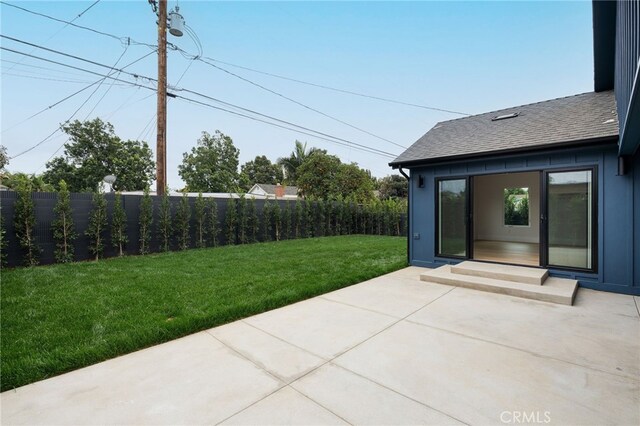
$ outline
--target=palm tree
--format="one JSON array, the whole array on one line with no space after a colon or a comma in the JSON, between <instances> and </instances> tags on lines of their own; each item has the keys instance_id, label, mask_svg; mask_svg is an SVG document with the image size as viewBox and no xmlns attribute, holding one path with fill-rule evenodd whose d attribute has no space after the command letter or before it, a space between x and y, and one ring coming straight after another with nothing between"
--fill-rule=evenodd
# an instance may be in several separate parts
<instances>
[{"instance_id":1,"label":"palm tree","mask_svg":"<svg viewBox=\"0 0 640 426\"><path fill-rule=\"evenodd\" d=\"M285 176L286 183L290 185L295 185L297 177L297 168L307 159L312 155L318 152L326 152L326 151L313 147L312 147L307 150L307 143L303 143L297 140L295 142L295 149L291 153L289 157L285 157L277 159L277 164L283 167Z\"/></svg>"}]
</instances>

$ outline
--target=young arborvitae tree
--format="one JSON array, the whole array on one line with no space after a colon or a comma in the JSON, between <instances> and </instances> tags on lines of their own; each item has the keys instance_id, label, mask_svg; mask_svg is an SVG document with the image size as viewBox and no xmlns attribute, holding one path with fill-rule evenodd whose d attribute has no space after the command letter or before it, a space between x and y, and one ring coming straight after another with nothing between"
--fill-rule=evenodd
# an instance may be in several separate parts
<instances>
[{"instance_id":1,"label":"young arborvitae tree","mask_svg":"<svg viewBox=\"0 0 640 426\"><path fill-rule=\"evenodd\" d=\"M255 198L252 197L247 204L247 219L248 235L248 239L250 243L254 243L258 241L259 227L259 219L257 213L256 203Z\"/></svg>"},{"instance_id":2,"label":"young arborvitae tree","mask_svg":"<svg viewBox=\"0 0 640 426\"><path fill-rule=\"evenodd\" d=\"M218 243L219 225L218 221L217 204L216 200L213 198L209 198L207 220L208 224L207 228L207 232L209 240L211 246L215 247Z\"/></svg>"},{"instance_id":3,"label":"young arborvitae tree","mask_svg":"<svg viewBox=\"0 0 640 426\"><path fill-rule=\"evenodd\" d=\"M232 245L236 244L237 236L237 207L235 199L230 198L227 203L226 216L225 223L225 227L226 245Z\"/></svg>"},{"instance_id":4,"label":"young arborvitae tree","mask_svg":"<svg viewBox=\"0 0 640 426\"><path fill-rule=\"evenodd\" d=\"M327 237L333 235L332 226L332 202L326 199L321 201L323 208L323 212L325 219L324 232Z\"/></svg>"},{"instance_id":5,"label":"young arborvitae tree","mask_svg":"<svg viewBox=\"0 0 640 426\"><path fill-rule=\"evenodd\" d=\"M266 200L263 206L262 214L263 230L263 242L272 241L272 229L273 231L272 222L272 207L270 201Z\"/></svg>"},{"instance_id":6,"label":"young arborvitae tree","mask_svg":"<svg viewBox=\"0 0 640 426\"><path fill-rule=\"evenodd\" d=\"M291 212L290 202L285 202L285 207L282 214L283 218L282 219L282 225L283 229L282 234L282 239L287 239L291 238L291 231L292 225L291 216L292 210Z\"/></svg>"},{"instance_id":7,"label":"young arborvitae tree","mask_svg":"<svg viewBox=\"0 0 640 426\"><path fill-rule=\"evenodd\" d=\"M6 232L4 222L4 218L1 213L1 205L0 208L0 269L6 265L7 259L6 249L7 245Z\"/></svg>"},{"instance_id":8,"label":"young arborvitae tree","mask_svg":"<svg viewBox=\"0 0 640 426\"><path fill-rule=\"evenodd\" d=\"M24 265L31 266L37 265L40 250L36 243L34 235L34 230L36 221L35 219L34 204L31 195L31 188L29 184L19 185L18 192L18 197L15 204L14 223L16 236L24 255Z\"/></svg>"},{"instance_id":9,"label":"young arborvitae tree","mask_svg":"<svg viewBox=\"0 0 640 426\"><path fill-rule=\"evenodd\" d=\"M280 241L281 237L282 227L282 212L278 202L276 201L272 207L272 211L273 227L276 241Z\"/></svg>"},{"instance_id":10,"label":"young arborvitae tree","mask_svg":"<svg viewBox=\"0 0 640 426\"><path fill-rule=\"evenodd\" d=\"M248 243L248 220L247 203L244 194L241 194L238 200L237 205L237 209L238 213L237 217L238 227L238 240L239 244L244 244Z\"/></svg>"},{"instance_id":11,"label":"young arborvitae tree","mask_svg":"<svg viewBox=\"0 0 640 426\"><path fill-rule=\"evenodd\" d=\"M315 207L314 211L316 212L316 220L315 218L317 232L316 235L319 236L326 236L325 223L326 222L324 204L321 199L315 202Z\"/></svg>"},{"instance_id":12,"label":"young arborvitae tree","mask_svg":"<svg viewBox=\"0 0 640 426\"><path fill-rule=\"evenodd\" d=\"M99 259L103 252L105 243L104 242L105 238L104 234L107 227L107 204L103 193L99 192L95 192L93 196L93 207L89 217L89 224L85 232L85 233L89 238L89 250L95 257L96 262Z\"/></svg>"},{"instance_id":13,"label":"young arborvitae tree","mask_svg":"<svg viewBox=\"0 0 640 426\"><path fill-rule=\"evenodd\" d=\"M167 190L162 197L160 206L158 228L159 237L161 250L168 252L171 248L172 221L171 206L170 199Z\"/></svg>"},{"instance_id":14,"label":"young arborvitae tree","mask_svg":"<svg viewBox=\"0 0 640 426\"><path fill-rule=\"evenodd\" d=\"M305 237L310 238L314 236L314 231L313 208L313 203L309 200L305 200L305 204L304 208L305 218L304 217L305 225Z\"/></svg>"},{"instance_id":15,"label":"young arborvitae tree","mask_svg":"<svg viewBox=\"0 0 640 426\"><path fill-rule=\"evenodd\" d=\"M116 193L115 196L114 204L111 227L111 238L113 246L118 249L118 256L124 256L124 248L128 241L128 237L126 232L127 222L126 213L122 205L122 198L120 193Z\"/></svg>"},{"instance_id":16,"label":"young arborvitae tree","mask_svg":"<svg viewBox=\"0 0 640 426\"><path fill-rule=\"evenodd\" d=\"M207 216L205 199L203 198L202 193L199 193L197 198L195 202L194 209L196 224L196 247L201 248L206 247L206 243L207 225L206 216Z\"/></svg>"},{"instance_id":17,"label":"young arborvitae tree","mask_svg":"<svg viewBox=\"0 0 640 426\"><path fill-rule=\"evenodd\" d=\"M191 216L190 206L189 202L188 195L184 193L177 208L175 218L175 229L179 250L187 250L190 245L190 231L189 224Z\"/></svg>"},{"instance_id":18,"label":"young arborvitae tree","mask_svg":"<svg viewBox=\"0 0 640 426\"><path fill-rule=\"evenodd\" d=\"M343 233L342 210L342 201L339 199L333 202L332 214L334 218L335 227L334 228L334 235L340 235Z\"/></svg>"},{"instance_id":19,"label":"young arborvitae tree","mask_svg":"<svg viewBox=\"0 0 640 426\"><path fill-rule=\"evenodd\" d=\"M304 217L304 213L301 200L297 200L295 207L295 239L301 238L302 234Z\"/></svg>"},{"instance_id":20,"label":"young arborvitae tree","mask_svg":"<svg viewBox=\"0 0 640 426\"><path fill-rule=\"evenodd\" d=\"M149 188L145 189L145 190L139 206L140 213L139 220L139 233L140 237L139 241L140 245L140 254L144 255L150 252L151 230L153 219L153 205L151 197L149 193Z\"/></svg>"},{"instance_id":21,"label":"young arborvitae tree","mask_svg":"<svg viewBox=\"0 0 640 426\"><path fill-rule=\"evenodd\" d=\"M57 262L64 263L73 261L74 255L74 247L73 242L76 238L76 234L74 228L70 198L68 187L65 181L61 180L59 184L60 189L58 193L58 199L54 211L56 217L52 224L53 232L53 236L56 243L56 247L54 255Z\"/></svg>"}]
</instances>

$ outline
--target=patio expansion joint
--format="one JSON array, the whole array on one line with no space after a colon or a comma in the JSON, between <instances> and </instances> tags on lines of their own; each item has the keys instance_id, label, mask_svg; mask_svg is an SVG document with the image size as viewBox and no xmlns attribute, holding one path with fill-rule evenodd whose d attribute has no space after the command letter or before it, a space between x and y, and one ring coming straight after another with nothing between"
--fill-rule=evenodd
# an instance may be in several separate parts
<instances>
[{"instance_id":1,"label":"patio expansion joint","mask_svg":"<svg viewBox=\"0 0 640 426\"><path fill-rule=\"evenodd\" d=\"M534 352L524 349L502 343L489 340L474 336L466 335L466 334L422 323L408 319L403 320L407 322L416 325L429 328L451 334L470 339L514 350L540 358L548 359L599 372L605 374L634 382L640 382L640 378L636 378L634 377L615 373L590 366L581 364Z\"/></svg>"},{"instance_id":2,"label":"patio expansion joint","mask_svg":"<svg viewBox=\"0 0 640 426\"><path fill-rule=\"evenodd\" d=\"M325 361L323 365L330 360L323 356L312 352L306 349L284 339L267 331L244 320L239 320L243 323L280 341L305 352L306 353L312 355Z\"/></svg>"},{"instance_id":3,"label":"patio expansion joint","mask_svg":"<svg viewBox=\"0 0 640 426\"><path fill-rule=\"evenodd\" d=\"M335 303L370 312L380 315L382 315L396 320L400 320L403 318L401 317L395 316L372 309L344 302L345 301L332 300L334 299L327 298L323 296L322 296L317 297L325 301L332 302L330 303Z\"/></svg>"},{"instance_id":4,"label":"patio expansion joint","mask_svg":"<svg viewBox=\"0 0 640 426\"><path fill-rule=\"evenodd\" d=\"M266 373L278 382L283 385L279 387L281 388L288 383L283 380L274 374L269 371L263 366L259 364L247 356L212 334L207 330L204 332L221 344L225 347L233 352L240 357L248 361L258 368Z\"/></svg>"},{"instance_id":5,"label":"patio expansion joint","mask_svg":"<svg viewBox=\"0 0 640 426\"><path fill-rule=\"evenodd\" d=\"M334 365L359 376L382 387L422 405L432 410L436 411L465 425L467 423L450 414L412 398L384 385L376 382L369 378L361 375L336 364L333 362L334 360L368 341L397 324L405 320L410 316L421 310L455 290L458 287L452 287L451 289L431 300L402 318L389 317L396 319L395 321L369 337L339 353L329 360L316 367L289 383L288 386L292 387L295 383L303 378L328 364ZM368 309L360 308L366 310Z\"/></svg>"},{"instance_id":6,"label":"patio expansion joint","mask_svg":"<svg viewBox=\"0 0 640 426\"><path fill-rule=\"evenodd\" d=\"M640 318L640 307L638 305L637 297L633 297L634 302L638 316L639 320Z\"/></svg>"},{"instance_id":7,"label":"patio expansion joint","mask_svg":"<svg viewBox=\"0 0 640 426\"><path fill-rule=\"evenodd\" d=\"M348 372L390 391L398 395L410 400L423 406L429 409L440 413L446 416L463 424L469 424L451 414L423 402L401 392L395 389L359 373L343 366L330 361L329 364L336 367Z\"/></svg>"},{"instance_id":8,"label":"patio expansion joint","mask_svg":"<svg viewBox=\"0 0 640 426\"><path fill-rule=\"evenodd\" d=\"M354 424L348 421L348 420L336 413L317 401L289 384L286 386L288 387L305 398L327 411L331 413L342 420L346 423L350 425ZM326 366L327 363L322 364Z\"/></svg>"}]
</instances>

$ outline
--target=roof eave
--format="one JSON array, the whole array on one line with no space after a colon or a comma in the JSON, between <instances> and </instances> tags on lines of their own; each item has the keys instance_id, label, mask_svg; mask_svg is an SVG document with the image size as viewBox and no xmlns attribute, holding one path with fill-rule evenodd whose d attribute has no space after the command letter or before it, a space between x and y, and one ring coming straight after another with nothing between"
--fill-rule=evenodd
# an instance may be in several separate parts
<instances>
[{"instance_id":1,"label":"roof eave","mask_svg":"<svg viewBox=\"0 0 640 426\"><path fill-rule=\"evenodd\" d=\"M587 139L575 140L549 144L531 146L501 150L474 153L452 156L404 161L393 161L388 164L392 169L405 168L409 168L446 162L454 162L466 160L474 160L489 157L528 153L553 149L568 148L589 145L618 143L618 135L609 136Z\"/></svg>"}]
</instances>

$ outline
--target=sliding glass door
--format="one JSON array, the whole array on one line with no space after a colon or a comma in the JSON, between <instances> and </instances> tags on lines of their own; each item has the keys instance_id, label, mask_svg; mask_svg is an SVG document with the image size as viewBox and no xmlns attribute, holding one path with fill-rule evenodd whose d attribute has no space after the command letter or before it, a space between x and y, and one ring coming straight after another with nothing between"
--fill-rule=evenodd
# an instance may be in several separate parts
<instances>
[{"instance_id":1,"label":"sliding glass door","mask_svg":"<svg viewBox=\"0 0 640 426\"><path fill-rule=\"evenodd\" d=\"M549 267L558 267L576 269L595 270L596 248L595 242L596 236L596 200L594 178L594 169L587 170L551 171L545 173L546 195L546 262Z\"/></svg>"},{"instance_id":2,"label":"sliding glass door","mask_svg":"<svg viewBox=\"0 0 640 426\"><path fill-rule=\"evenodd\" d=\"M443 179L437 181L437 248L437 255L441 256L461 258L465 258L469 256L468 237L469 190L467 177L458 179Z\"/></svg>"}]
</instances>

